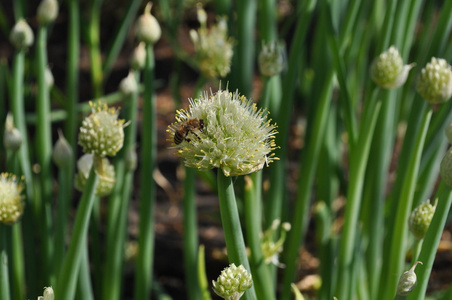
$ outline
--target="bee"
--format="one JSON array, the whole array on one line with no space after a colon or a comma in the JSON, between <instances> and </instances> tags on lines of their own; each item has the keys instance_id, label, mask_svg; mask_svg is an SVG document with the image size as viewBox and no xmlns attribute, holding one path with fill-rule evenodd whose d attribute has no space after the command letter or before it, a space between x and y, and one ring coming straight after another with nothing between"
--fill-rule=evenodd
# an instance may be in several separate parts
<instances>
[{"instance_id":1,"label":"bee","mask_svg":"<svg viewBox=\"0 0 452 300\"><path fill-rule=\"evenodd\" d=\"M204 120L202 119L192 118L186 120L180 124L178 126L175 130L174 137L174 143L177 145L181 143L181 142L185 140L190 143L190 139L188 138L187 137L190 132L200 139L200 138L196 133L197 130L202 132L204 128Z\"/></svg>"}]
</instances>

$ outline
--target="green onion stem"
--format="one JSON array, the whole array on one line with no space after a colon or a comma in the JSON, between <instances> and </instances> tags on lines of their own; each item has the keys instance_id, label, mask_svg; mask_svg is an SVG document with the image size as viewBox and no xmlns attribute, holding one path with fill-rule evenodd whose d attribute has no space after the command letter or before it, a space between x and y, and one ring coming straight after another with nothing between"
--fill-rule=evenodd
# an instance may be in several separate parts
<instances>
[{"instance_id":1,"label":"green onion stem","mask_svg":"<svg viewBox=\"0 0 452 300\"><path fill-rule=\"evenodd\" d=\"M9 275L8 250L7 252L8 242L8 235L10 235L10 228L6 225L0 223L0 261L1 259L0 268L0 295L2 300L10 300L11 298L10 290Z\"/></svg>"}]
</instances>

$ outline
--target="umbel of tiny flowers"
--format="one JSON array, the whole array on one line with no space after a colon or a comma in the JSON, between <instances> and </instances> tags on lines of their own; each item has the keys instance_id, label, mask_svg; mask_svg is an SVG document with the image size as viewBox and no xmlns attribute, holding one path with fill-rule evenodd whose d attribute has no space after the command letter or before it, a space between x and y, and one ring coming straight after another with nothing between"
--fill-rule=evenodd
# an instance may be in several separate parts
<instances>
[{"instance_id":1,"label":"umbel of tiny flowers","mask_svg":"<svg viewBox=\"0 0 452 300\"><path fill-rule=\"evenodd\" d=\"M442 103L446 101L451 97L452 93L452 69L445 59L438 58L432 57L431 61L422 69L421 74L418 80L417 85L417 91L423 98L429 102L434 104L438 103Z\"/></svg>"},{"instance_id":2,"label":"umbel of tiny flowers","mask_svg":"<svg viewBox=\"0 0 452 300\"><path fill-rule=\"evenodd\" d=\"M44 290L43 296L39 296L38 299L39 300L54 300L54 292L52 287L46 287Z\"/></svg>"},{"instance_id":3,"label":"umbel of tiny flowers","mask_svg":"<svg viewBox=\"0 0 452 300\"><path fill-rule=\"evenodd\" d=\"M22 216L24 207L23 197L21 194L24 189L23 179L18 179L15 175L8 173L0 173L0 222L7 225L11 225L17 222L20 217Z\"/></svg>"},{"instance_id":4,"label":"umbel of tiny flowers","mask_svg":"<svg viewBox=\"0 0 452 300\"><path fill-rule=\"evenodd\" d=\"M231 265L223 270L219 276L216 281L212 281L213 287L214 292L219 296L226 300L236 300L240 299L244 292L250 288L253 283L251 274L241 265L237 268L235 264L231 264Z\"/></svg>"},{"instance_id":5,"label":"umbel of tiny flowers","mask_svg":"<svg viewBox=\"0 0 452 300\"><path fill-rule=\"evenodd\" d=\"M29 47L33 44L34 40L34 35L32 29L24 19L19 19L12 29L11 33L10 34L10 40L12 44L17 48L15 49L24 49Z\"/></svg>"},{"instance_id":6,"label":"umbel of tiny flowers","mask_svg":"<svg viewBox=\"0 0 452 300\"><path fill-rule=\"evenodd\" d=\"M265 258L265 262L268 264L272 263L280 268L285 266L279 262L278 255L283 251L283 247L287 232L291 229L290 223L285 222L281 224L280 219L275 219L272 224L270 228L265 231L262 240L262 248L263 254ZM275 235L279 230L281 228L279 240L274 243L273 239Z\"/></svg>"},{"instance_id":7,"label":"umbel of tiny flowers","mask_svg":"<svg viewBox=\"0 0 452 300\"><path fill-rule=\"evenodd\" d=\"M409 221L409 228L415 237L420 240L424 238L430 225L432 219L436 209L437 203L437 199L434 204L435 205L431 205L429 200L422 203L414 209L410 216Z\"/></svg>"},{"instance_id":8,"label":"umbel of tiny flowers","mask_svg":"<svg viewBox=\"0 0 452 300\"><path fill-rule=\"evenodd\" d=\"M262 75L270 77L278 74L285 68L286 62L285 55L285 51L283 45L274 41L267 43L267 44L263 43L261 51L258 57L258 64L260 71Z\"/></svg>"},{"instance_id":9,"label":"umbel of tiny flowers","mask_svg":"<svg viewBox=\"0 0 452 300\"><path fill-rule=\"evenodd\" d=\"M99 176L99 180L96 189L95 194L100 197L106 196L110 194L114 188L115 180L115 174L114 167L107 158L102 158L102 173L95 167L95 171ZM74 184L76 189L82 192L87 181L89 174L91 168L93 164L93 154L84 154L77 162L77 166L78 172L75 176L74 180Z\"/></svg>"},{"instance_id":10,"label":"umbel of tiny flowers","mask_svg":"<svg viewBox=\"0 0 452 300\"><path fill-rule=\"evenodd\" d=\"M371 66L370 73L372 80L381 87L387 89L392 89L397 88L404 84L407 78L409 71L413 68L414 64L404 65L402 58L397 49L392 45L388 50L379 55L373 62Z\"/></svg>"},{"instance_id":11,"label":"umbel of tiny flowers","mask_svg":"<svg viewBox=\"0 0 452 300\"><path fill-rule=\"evenodd\" d=\"M442 181L447 185L447 186L452 187L452 149L448 149L440 164L440 173Z\"/></svg>"},{"instance_id":12,"label":"umbel of tiny flowers","mask_svg":"<svg viewBox=\"0 0 452 300\"><path fill-rule=\"evenodd\" d=\"M397 295L402 296L406 296L413 291L417 284L417 277L414 271L418 263L422 264L422 262L418 261L407 271L402 274L399 280L397 287Z\"/></svg>"},{"instance_id":13,"label":"umbel of tiny flowers","mask_svg":"<svg viewBox=\"0 0 452 300\"><path fill-rule=\"evenodd\" d=\"M9 112L8 114L5 121L5 129L3 137L4 148L10 150L14 152L18 150L22 144L22 136L20 132L14 125L13 117Z\"/></svg>"},{"instance_id":14,"label":"umbel of tiny flowers","mask_svg":"<svg viewBox=\"0 0 452 300\"><path fill-rule=\"evenodd\" d=\"M98 103L94 103L90 102L91 110L91 114L84 119L79 133L78 142L83 148L83 152L94 154L100 157L111 156L115 156L118 151L122 148L124 140L124 119L118 119L119 110L115 108L111 108L99 101Z\"/></svg>"},{"instance_id":15,"label":"umbel of tiny flowers","mask_svg":"<svg viewBox=\"0 0 452 300\"><path fill-rule=\"evenodd\" d=\"M275 127L268 118L267 110L260 109L250 100L236 92L232 93L227 90L220 90L208 96L207 92L202 93L199 99L189 100L190 104L189 109L176 111L176 123L171 124L168 129L173 144L178 148L177 154L183 158L186 166L204 171L215 168L221 169L225 176L232 176L245 175L262 169L264 165L272 162L277 159L272 152L276 147L274 141Z\"/></svg>"},{"instance_id":16,"label":"umbel of tiny flowers","mask_svg":"<svg viewBox=\"0 0 452 300\"><path fill-rule=\"evenodd\" d=\"M144 42L146 44L154 44L160 39L161 35L161 29L159 24L155 17L151 14L152 2L148 2L144 10L144 13L140 16L136 22L135 27L135 34L137 38L140 42Z\"/></svg>"},{"instance_id":17,"label":"umbel of tiny flowers","mask_svg":"<svg viewBox=\"0 0 452 300\"><path fill-rule=\"evenodd\" d=\"M196 60L203 75L209 78L224 77L230 72L231 61L233 54L233 42L232 38L228 37L226 18L218 18L217 23L208 30L206 26L207 18L206 11L198 4L198 19L200 23L200 27L197 31L192 29L189 33L194 44Z\"/></svg>"}]
</instances>

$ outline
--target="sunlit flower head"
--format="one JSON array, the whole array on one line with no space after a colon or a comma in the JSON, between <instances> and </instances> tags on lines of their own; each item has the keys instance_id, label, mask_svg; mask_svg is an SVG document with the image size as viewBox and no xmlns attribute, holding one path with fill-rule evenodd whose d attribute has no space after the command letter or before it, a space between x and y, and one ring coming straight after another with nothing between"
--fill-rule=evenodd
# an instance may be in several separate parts
<instances>
[{"instance_id":1,"label":"sunlit flower head","mask_svg":"<svg viewBox=\"0 0 452 300\"><path fill-rule=\"evenodd\" d=\"M370 72L372 80L382 88L391 89L399 87L404 84L407 78L409 72L414 65L412 64L404 65L402 58L397 49L392 45L388 50L379 55L372 63Z\"/></svg>"},{"instance_id":2,"label":"sunlit flower head","mask_svg":"<svg viewBox=\"0 0 452 300\"><path fill-rule=\"evenodd\" d=\"M442 103L446 101L451 97L452 93L452 68L445 59L437 58L433 57L431 60L422 71L417 83L417 90L420 95L426 100L431 103Z\"/></svg>"},{"instance_id":3,"label":"sunlit flower head","mask_svg":"<svg viewBox=\"0 0 452 300\"><path fill-rule=\"evenodd\" d=\"M118 119L119 110L115 108L110 108L105 104L99 103L90 103L91 109L91 114L84 119L80 128L78 143L83 147L83 153L88 153L95 154L101 157L110 156L115 156L118 151L122 148L124 140L124 119Z\"/></svg>"},{"instance_id":4,"label":"sunlit flower head","mask_svg":"<svg viewBox=\"0 0 452 300\"><path fill-rule=\"evenodd\" d=\"M239 300L243 293L251 287L253 283L251 274L241 265L236 268L235 264L231 264L231 265L223 270L219 276L216 281L212 281L213 287L214 292L219 296L226 300Z\"/></svg>"},{"instance_id":5,"label":"sunlit flower head","mask_svg":"<svg viewBox=\"0 0 452 300\"><path fill-rule=\"evenodd\" d=\"M14 175L9 173L0 173L0 223L11 225L17 222L23 213L24 207L23 197L21 194L24 188L23 180L19 179Z\"/></svg>"},{"instance_id":6,"label":"sunlit flower head","mask_svg":"<svg viewBox=\"0 0 452 300\"><path fill-rule=\"evenodd\" d=\"M209 96L205 91L199 98L194 100L190 99L190 106L188 110L177 110L176 115L177 122L170 125L168 131L174 144L178 149L178 155L183 158L187 167L192 167L204 171L215 168L220 168L226 176L245 175L262 169L264 165L268 164L277 159L272 152L276 147L274 140L276 132L275 125L271 124L271 119L268 119L268 112L264 109L258 109L255 103L245 97L238 94L238 92L232 93L227 90L221 90Z\"/></svg>"},{"instance_id":7,"label":"sunlit flower head","mask_svg":"<svg viewBox=\"0 0 452 300\"><path fill-rule=\"evenodd\" d=\"M215 77L225 77L230 71L231 60L233 55L233 40L228 35L227 24L225 18L218 18L217 23L208 30L206 26L207 17L205 11L198 5L198 19L200 23L200 28L196 31L191 29L190 34L191 38L194 44L196 60L201 71L206 77L214 78Z\"/></svg>"}]
</instances>

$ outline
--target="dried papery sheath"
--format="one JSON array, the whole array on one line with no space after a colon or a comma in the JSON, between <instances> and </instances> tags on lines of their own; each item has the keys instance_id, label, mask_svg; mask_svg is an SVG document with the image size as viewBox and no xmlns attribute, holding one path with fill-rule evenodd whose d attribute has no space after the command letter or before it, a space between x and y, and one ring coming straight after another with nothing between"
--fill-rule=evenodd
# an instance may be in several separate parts
<instances>
[{"instance_id":1,"label":"dried papery sheath","mask_svg":"<svg viewBox=\"0 0 452 300\"><path fill-rule=\"evenodd\" d=\"M231 264L231 265L223 270L219 276L216 281L212 281L213 287L214 292L219 296L226 300L239 300L243 293L251 287L253 283L251 274L241 265L236 268L235 264Z\"/></svg>"},{"instance_id":2,"label":"dried papery sheath","mask_svg":"<svg viewBox=\"0 0 452 300\"><path fill-rule=\"evenodd\" d=\"M207 16L201 6L198 6L198 19L200 23L200 27L197 31L193 30L190 31L191 38L194 44L195 52L195 57L199 67L204 76L212 78L219 77L225 77L230 71L231 61L233 54L233 40L228 35L226 20L225 18L218 18L217 24L213 25L209 31L206 26Z\"/></svg>"},{"instance_id":3,"label":"dried papery sheath","mask_svg":"<svg viewBox=\"0 0 452 300\"><path fill-rule=\"evenodd\" d=\"M430 204L430 200L426 200L428 201L422 203L414 209L410 216L409 221L409 229L417 239L423 239L425 236L429 227L436 209L437 202L436 200L434 205Z\"/></svg>"},{"instance_id":4,"label":"dried papery sheath","mask_svg":"<svg viewBox=\"0 0 452 300\"><path fill-rule=\"evenodd\" d=\"M123 128L125 127L123 118L118 120L119 110L115 108L110 108L105 104L99 102L95 104L91 102L91 114L84 119L79 133L78 142L83 148L83 153L88 153L95 154L101 157L110 156L115 156L118 151L122 148L124 140L124 132Z\"/></svg>"},{"instance_id":5,"label":"dried papery sheath","mask_svg":"<svg viewBox=\"0 0 452 300\"><path fill-rule=\"evenodd\" d=\"M99 180L95 192L97 196L105 196L109 195L112 191L114 187L115 183L115 174L114 167L107 158L101 158L103 170L103 174L100 174L96 168L95 172L99 175ZM75 188L82 192L87 181L91 168L93 164L93 154L84 154L77 162L78 173L75 176Z\"/></svg>"},{"instance_id":6,"label":"dried papery sheath","mask_svg":"<svg viewBox=\"0 0 452 300\"><path fill-rule=\"evenodd\" d=\"M23 196L21 194L25 187L24 186L23 179L18 179L15 175L8 173L0 173L0 222L7 225L11 225L17 222L20 217L22 216L24 208Z\"/></svg>"},{"instance_id":7,"label":"dried papery sheath","mask_svg":"<svg viewBox=\"0 0 452 300\"><path fill-rule=\"evenodd\" d=\"M402 58L399 53L397 49L392 45L388 50L379 55L372 63L370 72L372 80L381 87L388 89L393 89L399 87L404 84L407 78L409 72L414 65L415 64L404 65Z\"/></svg>"},{"instance_id":8,"label":"dried papery sheath","mask_svg":"<svg viewBox=\"0 0 452 300\"><path fill-rule=\"evenodd\" d=\"M433 57L431 60L422 71L417 83L417 90L420 95L426 100L431 103L442 103L446 101L451 97L452 93L452 69L445 59L437 58Z\"/></svg>"},{"instance_id":9,"label":"dried papery sheath","mask_svg":"<svg viewBox=\"0 0 452 300\"><path fill-rule=\"evenodd\" d=\"M209 96L205 91L198 99L190 100L190 106L188 110L177 110L176 115L177 122L170 125L168 129L173 145L178 148L177 154L183 158L186 166L204 171L215 168L221 169L225 176L231 176L244 175L261 170L265 166L277 159L272 152L276 148L274 137L276 133L276 126L272 124L266 109L258 109L255 103L245 97L238 94L238 92L232 93L227 90L221 90Z\"/></svg>"}]
</instances>

